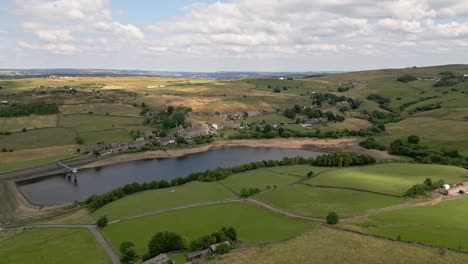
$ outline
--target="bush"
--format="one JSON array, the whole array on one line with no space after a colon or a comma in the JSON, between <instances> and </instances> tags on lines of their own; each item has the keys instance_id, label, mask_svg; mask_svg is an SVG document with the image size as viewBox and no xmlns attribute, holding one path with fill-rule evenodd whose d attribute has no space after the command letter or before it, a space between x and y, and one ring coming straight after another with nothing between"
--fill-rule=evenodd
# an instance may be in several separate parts
<instances>
[{"instance_id":1,"label":"bush","mask_svg":"<svg viewBox=\"0 0 468 264\"><path fill-rule=\"evenodd\" d=\"M126 241L127 242L122 242L120 246L121 258L121 263L125 264L126 263L133 263L137 257L135 246L132 242Z\"/></svg>"},{"instance_id":2,"label":"bush","mask_svg":"<svg viewBox=\"0 0 468 264\"><path fill-rule=\"evenodd\" d=\"M240 192L240 197L245 198L251 197L252 196L260 192L261 190L257 188L253 188L245 189L247 188L242 188Z\"/></svg>"},{"instance_id":3,"label":"bush","mask_svg":"<svg viewBox=\"0 0 468 264\"><path fill-rule=\"evenodd\" d=\"M98 220L97 222L97 226L102 229L106 227L108 223L108 219L107 216L101 216Z\"/></svg>"},{"instance_id":4,"label":"bush","mask_svg":"<svg viewBox=\"0 0 468 264\"><path fill-rule=\"evenodd\" d=\"M334 225L338 224L339 220L339 219L338 215L334 212L330 212L327 216L326 220L327 222L327 224Z\"/></svg>"},{"instance_id":5,"label":"bush","mask_svg":"<svg viewBox=\"0 0 468 264\"><path fill-rule=\"evenodd\" d=\"M418 79L414 76L408 75L404 75L402 76L397 78L397 81L402 82L409 82L417 80Z\"/></svg>"},{"instance_id":6,"label":"bush","mask_svg":"<svg viewBox=\"0 0 468 264\"><path fill-rule=\"evenodd\" d=\"M231 248L227 243L221 243L223 244L219 244L216 248L215 253L218 254L225 254L230 252Z\"/></svg>"},{"instance_id":7,"label":"bush","mask_svg":"<svg viewBox=\"0 0 468 264\"><path fill-rule=\"evenodd\" d=\"M179 235L173 232L169 232L159 232L154 235L151 239L148 244L148 252L150 258L157 256L161 254L173 251L181 250L185 248L184 242L183 238Z\"/></svg>"}]
</instances>

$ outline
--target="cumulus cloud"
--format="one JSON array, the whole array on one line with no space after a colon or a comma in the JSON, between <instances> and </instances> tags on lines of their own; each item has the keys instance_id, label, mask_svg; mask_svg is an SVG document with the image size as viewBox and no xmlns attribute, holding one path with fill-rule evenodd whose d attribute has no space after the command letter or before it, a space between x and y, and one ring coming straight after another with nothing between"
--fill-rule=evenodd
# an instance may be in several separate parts
<instances>
[{"instance_id":1,"label":"cumulus cloud","mask_svg":"<svg viewBox=\"0 0 468 264\"><path fill-rule=\"evenodd\" d=\"M118 22L118 16L127 10L111 10L109 0L16 0L15 14L28 20L21 27L34 35L39 42L25 41L17 43L20 50L52 52L58 54L85 54L91 52L124 52L128 54L162 56L179 61L187 58L218 59L231 58L256 59L259 63L272 59L291 60L290 65L296 59L330 58L330 60L352 56L367 57L371 60L385 62L381 57L406 52L424 57L433 50L442 54L450 51L462 54L468 50L468 2L463 0L252 0L228 0L209 3L197 3L186 6L182 14L151 24L139 25Z\"/></svg>"}]
</instances>

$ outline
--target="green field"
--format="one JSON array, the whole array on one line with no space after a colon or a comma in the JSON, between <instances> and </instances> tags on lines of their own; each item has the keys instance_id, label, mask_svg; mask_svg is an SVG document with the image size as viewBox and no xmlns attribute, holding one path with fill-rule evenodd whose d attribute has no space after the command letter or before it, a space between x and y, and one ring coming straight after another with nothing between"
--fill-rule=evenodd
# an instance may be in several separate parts
<instances>
[{"instance_id":1,"label":"green field","mask_svg":"<svg viewBox=\"0 0 468 264\"><path fill-rule=\"evenodd\" d=\"M223 180L222 183L228 186L234 190L238 193L244 188L258 188L261 190L267 190L267 187L274 188L275 184L278 188L279 187L291 184L301 179L300 177L296 176L287 175L273 172L268 169L260 169L258 170L250 171L233 175Z\"/></svg>"},{"instance_id":2,"label":"green field","mask_svg":"<svg viewBox=\"0 0 468 264\"><path fill-rule=\"evenodd\" d=\"M132 141L132 139L128 131L120 127L120 129L114 129L102 131L92 132L86 132L80 133L80 137L84 140L85 144L95 144L99 142L104 142L105 144L109 144L117 142L127 142Z\"/></svg>"},{"instance_id":3,"label":"green field","mask_svg":"<svg viewBox=\"0 0 468 264\"><path fill-rule=\"evenodd\" d=\"M352 264L375 263L396 263L400 264L421 263L428 264L451 263L463 263L468 262L468 255L451 252L447 252L442 256L439 250L437 249L402 243L395 242L341 231L325 227L319 226L303 234L296 238L280 243L275 243L264 246L253 247L234 251L227 255L213 259L210 263L243 264L247 263L258 264L285 263L341 263Z\"/></svg>"},{"instance_id":4,"label":"green field","mask_svg":"<svg viewBox=\"0 0 468 264\"><path fill-rule=\"evenodd\" d=\"M274 206L299 215L321 218L325 218L329 212L335 212L342 217L346 217L369 211L391 206L405 202L402 198L391 197L383 195L355 191L313 187L302 185L295 185L268 192L264 192L254 197L258 199Z\"/></svg>"},{"instance_id":5,"label":"green field","mask_svg":"<svg viewBox=\"0 0 468 264\"><path fill-rule=\"evenodd\" d=\"M401 195L410 187L415 184L422 183L426 178L430 178L434 180L442 179L448 183L457 183L468 178L468 171L459 167L439 165L414 164L408 163L389 163L363 167L348 168L330 171L322 174L307 181L308 184L317 185L352 188L396 195Z\"/></svg>"},{"instance_id":6,"label":"green field","mask_svg":"<svg viewBox=\"0 0 468 264\"><path fill-rule=\"evenodd\" d=\"M463 250L468 250L468 237L464 234L468 234L468 223L466 220L468 216L468 211L463 209L468 206L468 198L454 200L441 202L435 205L429 206L424 206L402 209L395 211L387 212L376 215L370 216L368 220L361 220L356 223L364 231L389 237L396 238L400 235L401 239L422 242L457 249L461 246Z\"/></svg>"},{"instance_id":7,"label":"green field","mask_svg":"<svg viewBox=\"0 0 468 264\"><path fill-rule=\"evenodd\" d=\"M32 264L41 263L54 264L69 263L74 264L90 263L102 264L111 262L105 251L101 247L93 235L88 230L82 229L47 228L28 229L17 234L0 233L0 258L2 263L11 263Z\"/></svg>"},{"instance_id":8,"label":"green field","mask_svg":"<svg viewBox=\"0 0 468 264\"><path fill-rule=\"evenodd\" d=\"M71 129L67 128L47 128L45 129L30 130L26 132L20 132L5 136L6 135L0 135L0 149L4 148L16 150L30 149L47 147L51 146L55 146L74 145L75 143L76 132Z\"/></svg>"},{"instance_id":9,"label":"green field","mask_svg":"<svg viewBox=\"0 0 468 264\"><path fill-rule=\"evenodd\" d=\"M250 204L238 202L232 203L206 206L179 210L117 223L109 226L104 230L114 246L117 247L124 241L132 241L136 246L138 253L142 254L146 252L147 248L147 244L152 235L160 231L173 231L186 237L189 241L204 235L209 234L219 229L224 226L233 226L236 230L238 234L238 239L247 242L263 242L279 240L294 236L315 225L311 222L289 218L266 211Z\"/></svg>"},{"instance_id":10,"label":"green field","mask_svg":"<svg viewBox=\"0 0 468 264\"><path fill-rule=\"evenodd\" d=\"M196 182L192 182L181 186L171 188L147 191L128 196L124 198L109 204L101 208L93 214L97 217L106 215L110 220L114 220L150 212L195 204L225 200L235 198L234 194L225 187L216 182L210 183Z\"/></svg>"}]
</instances>

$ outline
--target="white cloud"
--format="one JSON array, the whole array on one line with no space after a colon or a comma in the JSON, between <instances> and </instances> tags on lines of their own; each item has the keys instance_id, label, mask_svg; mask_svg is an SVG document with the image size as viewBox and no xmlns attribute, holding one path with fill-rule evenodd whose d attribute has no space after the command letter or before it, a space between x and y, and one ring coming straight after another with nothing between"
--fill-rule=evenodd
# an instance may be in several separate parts
<instances>
[{"instance_id":1,"label":"white cloud","mask_svg":"<svg viewBox=\"0 0 468 264\"><path fill-rule=\"evenodd\" d=\"M411 53L414 58L420 57L427 62L427 54L434 50L441 54L452 52L467 54L468 18L468 2L463 0L257 0L229 0L210 3L198 3L186 6L182 14L153 24L139 25L119 22L118 18L127 10L112 10L108 0L15 0L17 8L14 14L30 22L24 22L22 28L35 37L17 43L18 49L61 54L124 54L137 60L139 56L165 58L185 66L184 59L198 58L201 66L206 61L223 61L222 66L238 59L238 66L243 67L243 61L254 60L254 63L270 65L267 61L282 61L278 64L294 67L297 61L303 60L321 67L324 58L333 62L354 56L363 56L376 63L386 64L386 60L395 60L399 57L390 55ZM355 67L366 65L364 60L343 60L341 66Z\"/></svg>"}]
</instances>

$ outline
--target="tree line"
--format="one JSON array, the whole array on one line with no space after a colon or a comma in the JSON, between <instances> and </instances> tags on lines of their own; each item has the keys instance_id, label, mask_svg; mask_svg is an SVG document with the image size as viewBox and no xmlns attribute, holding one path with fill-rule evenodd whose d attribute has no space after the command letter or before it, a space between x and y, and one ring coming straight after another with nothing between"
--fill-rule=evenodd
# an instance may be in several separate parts
<instances>
[{"instance_id":1,"label":"tree line","mask_svg":"<svg viewBox=\"0 0 468 264\"><path fill-rule=\"evenodd\" d=\"M40 115L44 115L55 114L59 113L59 109L58 105L52 103L36 102L35 103L19 104L15 104L7 106L0 106L0 117L15 117L19 116Z\"/></svg>"}]
</instances>

